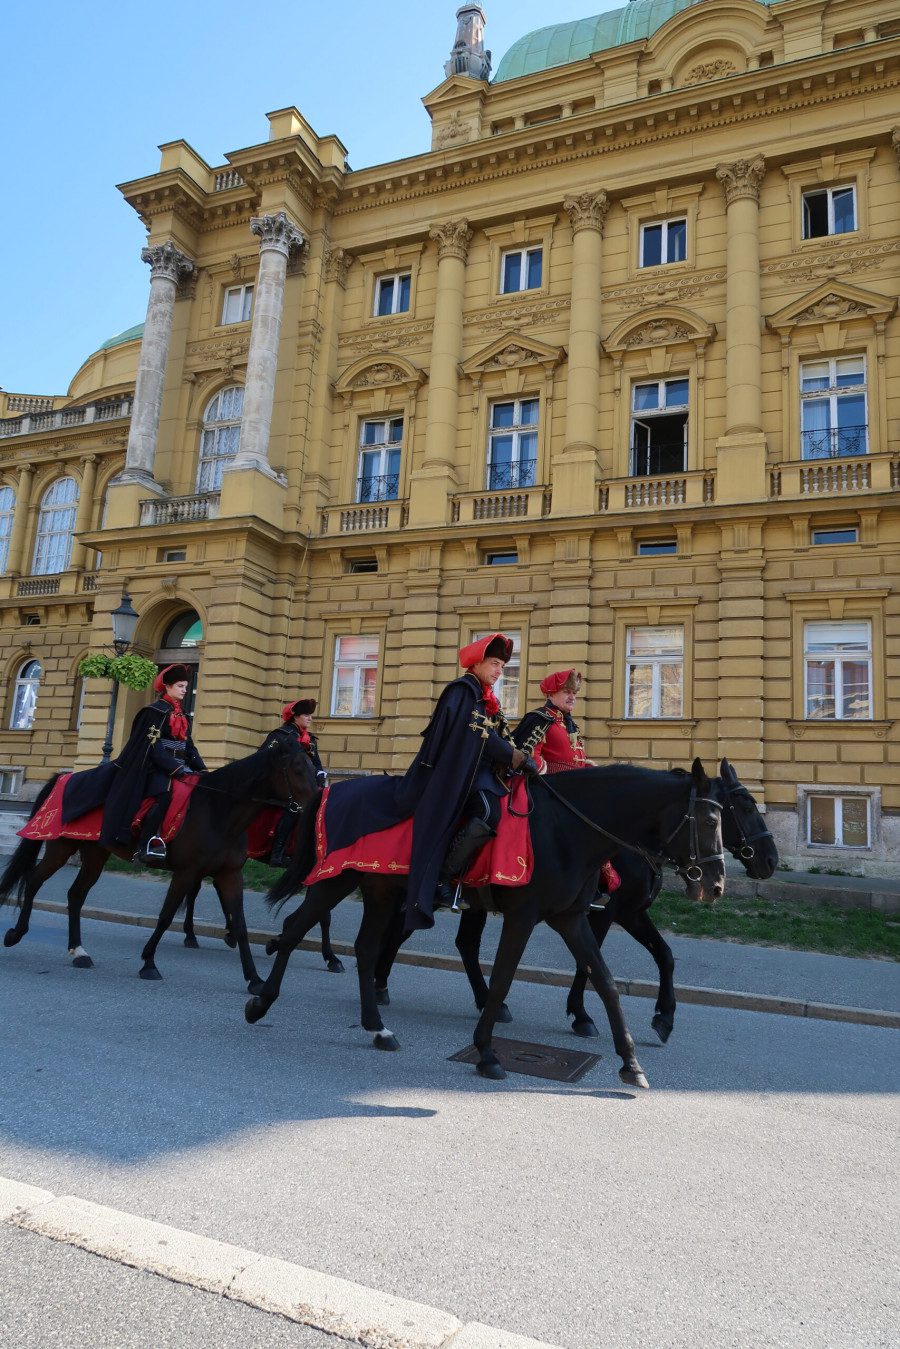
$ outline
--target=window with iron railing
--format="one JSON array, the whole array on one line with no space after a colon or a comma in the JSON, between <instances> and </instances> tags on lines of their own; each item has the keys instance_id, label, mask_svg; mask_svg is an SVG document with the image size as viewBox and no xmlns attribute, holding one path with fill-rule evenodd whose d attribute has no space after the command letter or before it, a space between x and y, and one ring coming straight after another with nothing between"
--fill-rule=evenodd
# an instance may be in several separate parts
<instances>
[{"instance_id":1,"label":"window with iron railing","mask_svg":"<svg viewBox=\"0 0 900 1349\"><path fill-rule=\"evenodd\" d=\"M687 462L689 382L685 377L648 383L635 384L632 389L631 449L631 476L653 476L685 471Z\"/></svg>"},{"instance_id":2,"label":"window with iron railing","mask_svg":"<svg viewBox=\"0 0 900 1349\"><path fill-rule=\"evenodd\" d=\"M359 450L359 471L356 483L356 502L363 503L393 500L398 499L404 423L402 416L378 420L366 420L361 423Z\"/></svg>"},{"instance_id":3,"label":"window with iron railing","mask_svg":"<svg viewBox=\"0 0 900 1349\"><path fill-rule=\"evenodd\" d=\"M868 451L866 363L864 354L801 363L800 369L801 391L801 458L808 460L866 455Z\"/></svg>"},{"instance_id":4,"label":"window with iron railing","mask_svg":"<svg viewBox=\"0 0 900 1349\"><path fill-rule=\"evenodd\" d=\"M490 423L487 465L487 489L493 491L534 486L536 481L538 434L539 399L534 398L492 403L490 410Z\"/></svg>"}]
</instances>

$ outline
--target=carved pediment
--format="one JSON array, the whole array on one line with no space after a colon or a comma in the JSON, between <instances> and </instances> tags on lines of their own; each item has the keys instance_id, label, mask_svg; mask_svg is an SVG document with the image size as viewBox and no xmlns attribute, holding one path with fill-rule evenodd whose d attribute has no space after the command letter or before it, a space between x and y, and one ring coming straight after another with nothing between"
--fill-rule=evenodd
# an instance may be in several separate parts
<instances>
[{"instance_id":1,"label":"carved pediment","mask_svg":"<svg viewBox=\"0 0 900 1349\"><path fill-rule=\"evenodd\" d=\"M543 366L546 372L553 371L566 356L565 348L546 344L536 339L519 333L507 332L460 365L462 373L476 379L486 373L499 372L536 364Z\"/></svg>"},{"instance_id":2,"label":"carved pediment","mask_svg":"<svg viewBox=\"0 0 900 1349\"><path fill-rule=\"evenodd\" d=\"M784 335L797 325L839 323L861 319L882 323L894 313L897 303L896 298L883 296L864 289L831 280L827 280L797 300L786 306L768 319L769 328Z\"/></svg>"},{"instance_id":3,"label":"carved pediment","mask_svg":"<svg viewBox=\"0 0 900 1349\"><path fill-rule=\"evenodd\" d=\"M373 353L360 358L343 371L335 383L335 390L338 394L345 395L363 390L402 385L410 389L417 387L427 378L425 372L411 362L395 353Z\"/></svg>"},{"instance_id":4,"label":"carved pediment","mask_svg":"<svg viewBox=\"0 0 900 1349\"><path fill-rule=\"evenodd\" d=\"M638 348L689 343L703 346L715 336L715 326L701 319L687 310L674 306L665 306L639 312L624 320L611 332L604 345L607 352L621 352Z\"/></svg>"}]
</instances>

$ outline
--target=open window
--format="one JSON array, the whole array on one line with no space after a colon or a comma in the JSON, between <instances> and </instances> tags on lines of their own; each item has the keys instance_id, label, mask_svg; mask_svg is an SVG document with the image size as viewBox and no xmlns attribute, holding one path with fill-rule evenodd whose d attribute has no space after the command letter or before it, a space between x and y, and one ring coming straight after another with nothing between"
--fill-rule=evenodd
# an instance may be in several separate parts
<instances>
[{"instance_id":1,"label":"open window","mask_svg":"<svg viewBox=\"0 0 900 1349\"><path fill-rule=\"evenodd\" d=\"M684 378L633 384L632 393L631 446L631 476L651 476L685 471L687 464L689 380Z\"/></svg>"}]
</instances>

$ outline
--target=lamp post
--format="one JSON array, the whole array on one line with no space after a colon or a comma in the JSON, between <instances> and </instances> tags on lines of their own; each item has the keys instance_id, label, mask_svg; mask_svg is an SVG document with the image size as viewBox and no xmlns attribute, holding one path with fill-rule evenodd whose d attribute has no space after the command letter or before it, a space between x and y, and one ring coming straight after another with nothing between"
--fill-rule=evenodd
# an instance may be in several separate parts
<instances>
[{"instance_id":1,"label":"lamp post","mask_svg":"<svg viewBox=\"0 0 900 1349\"><path fill-rule=\"evenodd\" d=\"M113 647L118 657L126 653L133 641L139 617L133 607L127 590L123 590L122 598L119 606L111 614L113 633ZM108 761L111 755L118 694L118 681L113 677L107 725L106 739L102 751L102 760Z\"/></svg>"}]
</instances>

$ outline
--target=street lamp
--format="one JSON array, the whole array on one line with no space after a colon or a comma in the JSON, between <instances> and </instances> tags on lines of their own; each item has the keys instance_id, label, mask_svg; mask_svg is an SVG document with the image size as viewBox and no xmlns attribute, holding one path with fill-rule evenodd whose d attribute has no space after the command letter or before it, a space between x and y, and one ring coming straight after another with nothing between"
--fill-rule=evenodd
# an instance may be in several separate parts
<instances>
[{"instance_id":1,"label":"street lamp","mask_svg":"<svg viewBox=\"0 0 900 1349\"><path fill-rule=\"evenodd\" d=\"M113 647L118 656L124 655L133 641L139 617L133 607L127 590L123 590L120 604L111 614L113 633ZM106 739L102 751L102 760L107 761L111 758L118 692L118 681L113 677L107 725Z\"/></svg>"}]
</instances>

